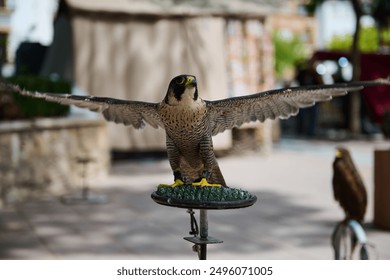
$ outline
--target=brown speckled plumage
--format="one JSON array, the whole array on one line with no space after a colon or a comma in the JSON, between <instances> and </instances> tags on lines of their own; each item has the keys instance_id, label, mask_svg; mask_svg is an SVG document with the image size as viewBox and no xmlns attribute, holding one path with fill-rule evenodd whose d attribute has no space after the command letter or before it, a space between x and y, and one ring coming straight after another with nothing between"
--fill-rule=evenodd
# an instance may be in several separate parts
<instances>
[{"instance_id":1,"label":"brown speckled plumage","mask_svg":"<svg viewBox=\"0 0 390 280\"><path fill-rule=\"evenodd\" d=\"M167 145L167 151L172 170L180 170L181 179L186 183L190 183L204 176L204 172L207 171L208 182L212 184L217 184L226 185L225 181L217 163L213 150L213 146L210 128L210 121L206 104L202 99L198 98L194 101L192 97L187 103L185 101L179 102L174 101L172 106L167 99L159 104L158 109L161 119L166 131ZM169 90L175 86L171 81L167 95L169 95Z\"/></svg>"}]
</instances>

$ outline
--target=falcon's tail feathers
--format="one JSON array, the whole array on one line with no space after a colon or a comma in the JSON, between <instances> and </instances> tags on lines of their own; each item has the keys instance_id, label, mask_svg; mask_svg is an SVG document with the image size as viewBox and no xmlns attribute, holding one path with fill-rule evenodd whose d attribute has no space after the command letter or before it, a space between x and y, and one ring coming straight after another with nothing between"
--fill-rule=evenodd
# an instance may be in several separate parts
<instances>
[{"instance_id":1,"label":"falcon's tail feathers","mask_svg":"<svg viewBox=\"0 0 390 280\"><path fill-rule=\"evenodd\" d=\"M219 184L223 186L226 186L226 183L218 165L219 164L215 164L211 173L210 178L210 183L215 184Z\"/></svg>"}]
</instances>

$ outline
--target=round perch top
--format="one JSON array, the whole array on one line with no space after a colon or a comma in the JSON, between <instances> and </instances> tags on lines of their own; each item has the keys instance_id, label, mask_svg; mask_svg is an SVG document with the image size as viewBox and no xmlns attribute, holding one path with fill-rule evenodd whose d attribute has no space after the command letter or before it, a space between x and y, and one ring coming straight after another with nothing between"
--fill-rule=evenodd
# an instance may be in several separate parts
<instances>
[{"instance_id":1,"label":"round perch top","mask_svg":"<svg viewBox=\"0 0 390 280\"><path fill-rule=\"evenodd\" d=\"M184 186L171 187L159 186L156 191L152 193L151 198L157 203L168 206L174 207L196 209L230 209L248 207L256 203L257 197L247 191L235 188L225 187L201 187L190 185L182 185Z\"/></svg>"}]
</instances>

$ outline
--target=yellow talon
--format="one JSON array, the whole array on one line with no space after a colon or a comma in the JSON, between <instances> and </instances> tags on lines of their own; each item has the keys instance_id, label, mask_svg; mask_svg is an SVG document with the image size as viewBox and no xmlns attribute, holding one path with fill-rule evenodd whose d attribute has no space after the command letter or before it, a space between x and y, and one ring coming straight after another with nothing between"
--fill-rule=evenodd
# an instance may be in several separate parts
<instances>
[{"instance_id":1,"label":"yellow talon","mask_svg":"<svg viewBox=\"0 0 390 280\"><path fill-rule=\"evenodd\" d=\"M222 185L220 184L212 184L208 183L208 182L206 178L202 178L200 182L193 182L192 184L193 186L206 187L222 187Z\"/></svg>"},{"instance_id":2,"label":"yellow talon","mask_svg":"<svg viewBox=\"0 0 390 280\"><path fill-rule=\"evenodd\" d=\"M184 185L184 182L182 180L178 179L176 179L174 183L170 185L166 184L161 184L158 186L163 187L173 187L171 188Z\"/></svg>"}]
</instances>

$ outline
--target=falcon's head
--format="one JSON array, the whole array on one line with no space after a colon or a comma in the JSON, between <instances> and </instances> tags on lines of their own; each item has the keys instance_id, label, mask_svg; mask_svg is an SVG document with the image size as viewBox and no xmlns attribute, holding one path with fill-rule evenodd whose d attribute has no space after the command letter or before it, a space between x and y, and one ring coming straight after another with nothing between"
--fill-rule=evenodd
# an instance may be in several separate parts
<instances>
[{"instance_id":1,"label":"falcon's head","mask_svg":"<svg viewBox=\"0 0 390 280\"><path fill-rule=\"evenodd\" d=\"M350 154L348 150L342 147L336 147L336 151L335 154L336 158L350 157Z\"/></svg>"},{"instance_id":2,"label":"falcon's head","mask_svg":"<svg viewBox=\"0 0 390 280\"><path fill-rule=\"evenodd\" d=\"M173 78L170 83L164 100L166 104L173 105L190 104L198 100L198 94L196 77L192 75L188 75L184 74Z\"/></svg>"}]
</instances>

